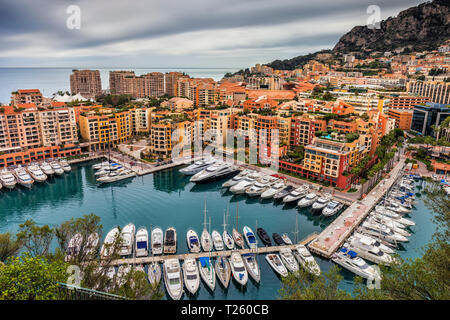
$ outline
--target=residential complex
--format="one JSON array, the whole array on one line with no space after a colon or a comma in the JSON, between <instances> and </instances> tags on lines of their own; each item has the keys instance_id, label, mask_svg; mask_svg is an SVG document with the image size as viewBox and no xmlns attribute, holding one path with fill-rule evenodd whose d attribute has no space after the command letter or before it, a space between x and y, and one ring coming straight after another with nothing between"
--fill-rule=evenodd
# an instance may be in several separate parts
<instances>
[{"instance_id":1,"label":"residential complex","mask_svg":"<svg viewBox=\"0 0 450 320\"><path fill-rule=\"evenodd\" d=\"M92 99L99 97L102 93L102 88L100 74L99 70L74 70L70 76L70 89L72 94L79 94L85 98Z\"/></svg>"}]
</instances>

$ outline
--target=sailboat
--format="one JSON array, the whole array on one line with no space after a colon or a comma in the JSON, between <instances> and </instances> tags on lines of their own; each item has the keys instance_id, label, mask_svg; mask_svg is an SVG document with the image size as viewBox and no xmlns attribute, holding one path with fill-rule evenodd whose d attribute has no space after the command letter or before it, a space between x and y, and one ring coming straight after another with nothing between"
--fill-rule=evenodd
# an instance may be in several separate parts
<instances>
[{"instance_id":1,"label":"sailboat","mask_svg":"<svg viewBox=\"0 0 450 320\"><path fill-rule=\"evenodd\" d=\"M236 218L236 226L232 231L232 236L235 243L235 244L241 248L244 248L244 241L242 235L239 233L238 228L238 205L237 203Z\"/></svg>"},{"instance_id":2,"label":"sailboat","mask_svg":"<svg viewBox=\"0 0 450 320\"><path fill-rule=\"evenodd\" d=\"M228 288L229 283L231 278L231 267L229 262L227 258L226 258L222 256L220 258L219 256L215 262L215 269L217 277L222 285L225 287L223 288Z\"/></svg>"},{"instance_id":3,"label":"sailboat","mask_svg":"<svg viewBox=\"0 0 450 320\"><path fill-rule=\"evenodd\" d=\"M227 223L226 225L225 216L225 211L224 214L224 222L223 224L224 230L222 235L223 241L225 245L229 250L233 250L234 248L234 242L233 238L226 229ZM227 216L228 218L228 215Z\"/></svg>"},{"instance_id":4,"label":"sailboat","mask_svg":"<svg viewBox=\"0 0 450 320\"><path fill-rule=\"evenodd\" d=\"M205 252L209 252L212 248L212 241L211 236L206 227L207 224L206 219L206 202L205 200L204 219L204 228L201 235L201 243L202 247Z\"/></svg>"},{"instance_id":5,"label":"sailboat","mask_svg":"<svg viewBox=\"0 0 450 320\"><path fill-rule=\"evenodd\" d=\"M201 277L207 286L213 291L214 291L216 279L215 278L215 273L213 265L212 265L210 257L200 257L199 260L198 264Z\"/></svg>"}]
</instances>

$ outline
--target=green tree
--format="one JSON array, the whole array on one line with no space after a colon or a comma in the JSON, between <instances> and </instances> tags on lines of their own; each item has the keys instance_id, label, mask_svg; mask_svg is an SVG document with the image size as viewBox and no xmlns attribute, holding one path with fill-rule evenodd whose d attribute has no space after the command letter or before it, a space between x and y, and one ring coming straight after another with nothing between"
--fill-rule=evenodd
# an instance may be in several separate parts
<instances>
[{"instance_id":1,"label":"green tree","mask_svg":"<svg viewBox=\"0 0 450 320\"><path fill-rule=\"evenodd\" d=\"M46 225L41 227L37 225L33 220L28 220L24 223L19 225L19 231L17 234L17 238L20 243L24 246L33 257L41 256L45 256L49 254L50 245L54 235L53 229Z\"/></svg>"},{"instance_id":2,"label":"green tree","mask_svg":"<svg viewBox=\"0 0 450 320\"><path fill-rule=\"evenodd\" d=\"M9 233L0 234L0 261L3 262L8 258L17 254L19 251L21 247L20 242L12 238L10 233L8 232Z\"/></svg>"}]
</instances>

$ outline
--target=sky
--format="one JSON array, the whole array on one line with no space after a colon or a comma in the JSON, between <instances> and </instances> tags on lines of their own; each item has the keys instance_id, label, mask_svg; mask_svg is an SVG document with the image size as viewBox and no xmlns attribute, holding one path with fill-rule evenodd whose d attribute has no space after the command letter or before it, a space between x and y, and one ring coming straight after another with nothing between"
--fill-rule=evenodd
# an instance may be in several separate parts
<instances>
[{"instance_id":1,"label":"sky","mask_svg":"<svg viewBox=\"0 0 450 320\"><path fill-rule=\"evenodd\" d=\"M126 1L98 0L0 0L0 67L146 68L156 67L163 68L173 67L186 68L237 68L248 67L258 63L267 63L276 59L285 59L333 47L341 36L357 25L366 25L369 15L366 8L371 5L378 5L381 19L397 15L400 11L423 2L419 0L204 0L130 0ZM76 24L79 16L79 28L73 28Z\"/></svg>"}]
</instances>

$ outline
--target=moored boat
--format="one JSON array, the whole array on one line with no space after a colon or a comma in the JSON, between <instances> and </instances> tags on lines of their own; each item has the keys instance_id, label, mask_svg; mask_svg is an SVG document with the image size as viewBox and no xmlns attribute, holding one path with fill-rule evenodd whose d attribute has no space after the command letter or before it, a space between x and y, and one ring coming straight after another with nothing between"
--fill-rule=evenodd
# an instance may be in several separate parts
<instances>
[{"instance_id":1,"label":"moored boat","mask_svg":"<svg viewBox=\"0 0 450 320\"><path fill-rule=\"evenodd\" d=\"M231 267L229 262L226 257L221 256L216 259L215 264L215 269L217 277L224 288L228 288L231 277Z\"/></svg>"},{"instance_id":2,"label":"moored boat","mask_svg":"<svg viewBox=\"0 0 450 320\"><path fill-rule=\"evenodd\" d=\"M243 260L239 252L237 251L233 251L229 259L231 269L233 277L237 283L243 286L245 286L248 280L248 273Z\"/></svg>"},{"instance_id":3,"label":"moored boat","mask_svg":"<svg viewBox=\"0 0 450 320\"><path fill-rule=\"evenodd\" d=\"M153 262L148 265L148 279L151 285L154 286L158 285L160 283L162 275L161 269L160 265L156 262Z\"/></svg>"},{"instance_id":4,"label":"moored boat","mask_svg":"<svg viewBox=\"0 0 450 320\"><path fill-rule=\"evenodd\" d=\"M224 250L224 244L221 236L219 232L215 230L213 230L211 235L212 237L213 244L216 251L219 251Z\"/></svg>"},{"instance_id":5,"label":"moored boat","mask_svg":"<svg viewBox=\"0 0 450 320\"><path fill-rule=\"evenodd\" d=\"M136 246L135 244L136 250L135 248L136 254L135 252L136 257L144 257L148 256L149 252L148 247L148 232L146 228L145 227L141 227L137 230L136 235Z\"/></svg>"},{"instance_id":6,"label":"moored boat","mask_svg":"<svg viewBox=\"0 0 450 320\"><path fill-rule=\"evenodd\" d=\"M153 229L151 233L151 238L152 254L154 255L158 255L163 253L163 232L161 228L157 227Z\"/></svg>"},{"instance_id":7,"label":"moored boat","mask_svg":"<svg viewBox=\"0 0 450 320\"><path fill-rule=\"evenodd\" d=\"M122 239L121 246L119 252L120 256L128 256L132 254L133 253L135 234L135 226L133 223L129 223L122 229L121 234L121 241Z\"/></svg>"},{"instance_id":8,"label":"moored boat","mask_svg":"<svg viewBox=\"0 0 450 320\"><path fill-rule=\"evenodd\" d=\"M262 240L263 244L269 246L271 245L271 241L269 236L266 231L263 228L259 227L257 229L257 233L261 240Z\"/></svg>"},{"instance_id":9,"label":"moored boat","mask_svg":"<svg viewBox=\"0 0 450 320\"><path fill-rule=\"evenodd\" d=\"M165 260L164 265L164 280L166 289L170 297L174 300L179 300L183 294L183 278L179 260L174 258Z\"/></svg>"},{"instance_id":10,"label":"moored boat","mask_svg":"<svg viewBox=\"0 0 450 320\"><path fill-rule=\"evenodd\" d=\"M297 262L293 254L292 255L292 250L288 248L284 248L280 249L280 257L282 261L286 267L289 271L295 273L299 271L299 267Z\"/></svg>"},{"instance_id":11,"label":"moored boat","mask_svg":"<svg viewBox=\"0 0 450 320\"><path fill-rule=\"evenodd\" d=\"M293 253L295 257L299 263L305 270L314 275L319 276L321 272L318 264L307 248L303 245L297 245L294 250Z\"/></svg>"},{"instance_id":12,"label":"moored boat","mask_svg":"<svg viewBox=\"0 0 450 320\"><path fill-rule=\"evenodd\" d=\"M208 287L209 288L213 291L214 291L216 281L214 268L209 257L200 257L199 260L198 264L199 268L199 272L202 279Z\"/></svg>"},{"instance_id":13,"label":"moored boat","mask_svg":"<svg viewBox=\"0 0 450 320\"><path fill-rule=\"evenodd\" d=\"M174 227L170 227L166 230L164 238L164 246L163 250L165 254L172 254L176 252L177 245L177 241L176 230Z\"/></svg>"},{"instance_id":14,"label":"moored boat","mask_svg":"<svg viewBox=\"0 0 450 320\"><path fill-rule=\"evenodd\" d=\"M0 182L5 188L12 189L16 186L17 182L15 177L7 168L3 168L1 172L0 173Z\"/></svg>"},{"instance_id":15,"label":"moored boat","mask_svg":"<svg viewBox=\"0 0 450 320\"><path fill-rule=\"evenodd\" d=\"M247 253L242 255L242 258L244 262L244 264L247 270L249 275L257 282L260 282L261 276L260 268L258 263L256 259L256 255L251 253Z\"/></svg>"},{"instance_id":16,"label":"moored boat","mask_svg":"<svg viewBox=\"0 0 450 320\"><path fill-rule=\"evenodd\" d=\"M250 227L246 226L244 226L243 231L244 236L249 247L249 248L253 249L257 247L256 239L255 235Z\"/></svg>"},{"instance_id":17,"label":"moored boat","mask_svg":"<svg viewBox=\"0 0 450 320\"><path fill-rule=\"evenodd\" d=\"M189 258L184 260L183 266L183 270L184 284L186 288L191 294L195 294L197 291L199 287L200 283L200 277L198 268L195 259Z\"/></svg>"},{"instance_id":18,"label":"moored boat","mask_svg":"<svg viewBox=\"0 0 450 320\"><path fill-rule=\"evenodd\" d=\"M120 236L120 232L118 227L116 227L111 230L110 230L106 236L103 244L101 250L101 258L108 258L114 253L115 249L115 245L117 240Z\"/></svg>"},{"instance_id":19,"label":"moored boat","mask_svg":"<svg viewBox=\"0 0 450 320\"><path fill-rule=\"evenodd\" d=\"M265 257L266 260L275 272L283 277L286 277L288 274L288 272L286 268L282 262L278 254L270 253L271 254L267 254Z\"/></svg>"},{"instance_id":20,"label":"moored boat","mask_svg":"<svg viewBox=\"0 0 450 320\"><path fill-rule=\"evenodd\" d=\"M191 253L196 253L200 252L200 245L199 238L196 232L192 228L187 231L187 233L186 238L188 247Z\"/></svg>"}]
</instances>

